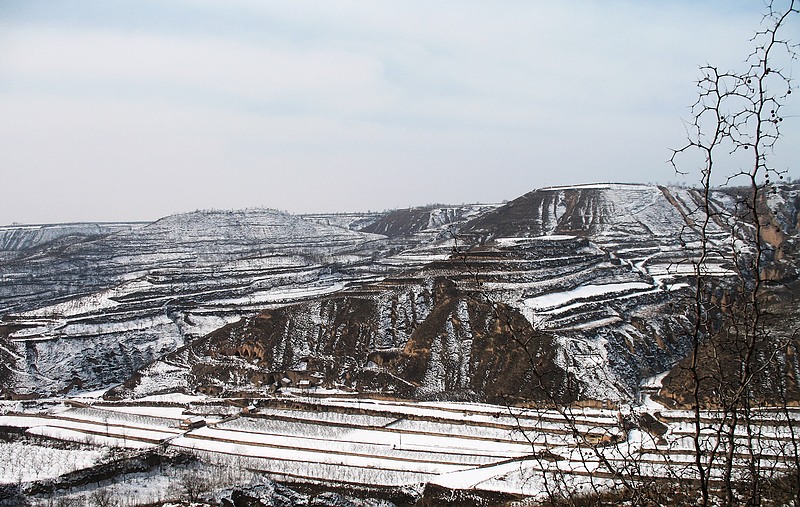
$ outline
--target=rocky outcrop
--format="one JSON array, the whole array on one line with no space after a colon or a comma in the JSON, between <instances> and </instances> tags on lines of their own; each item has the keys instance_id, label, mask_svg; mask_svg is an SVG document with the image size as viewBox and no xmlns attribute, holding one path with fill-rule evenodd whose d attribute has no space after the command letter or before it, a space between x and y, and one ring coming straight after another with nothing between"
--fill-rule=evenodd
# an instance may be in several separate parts
<instances>
[{"instance_id":1,"label":"rocky outcrop","mask_svg":"<svg viewBox=\"0 0 800 507\"><path fill-rule=\"evenodd\" d=\"M376 498L368 498L364 499L354 496L360 492L355 488L344 486L340 488L341 492L331 491L323 491L309 494L296 491L284 485L265 479L259 479L248 484L217 492L213 495L215 504L225 507L291 507L298 506L321 507L395 507L395 504L388 500ZM381 491L384 495L399 499L405 502L413 503L419 498L402 491Z\"/></svg>"}]
</instances>

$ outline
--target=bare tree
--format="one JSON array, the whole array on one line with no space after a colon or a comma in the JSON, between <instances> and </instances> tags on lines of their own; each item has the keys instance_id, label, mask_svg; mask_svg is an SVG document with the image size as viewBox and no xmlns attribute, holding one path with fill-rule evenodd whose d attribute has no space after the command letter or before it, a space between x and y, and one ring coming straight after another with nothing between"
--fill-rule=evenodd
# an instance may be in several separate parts
<instances>
[{"instance_id":1,"label":"bare tree","mask_svg":"<svg viewBox=\"0 0 800 507\"><path fill-rule=\"evenodd\" d=\"M766 406L783 400L785 408L789 396L781 378L769 378L789 360L784 352L796 339L776 308L775 270L769 268L783 256L768 201L776 181L784 178L785 170L771 166L769 160L777 141L781 138L782 109L792 91L788 66L795 60L795 47L784 34L798 12L797 2L769 2L760 31L753 37L754 48L742 71L724 71L712 65L701 66L700 92L687 127L688 144L674 151L670 161L677 172L684 173L684 155L701 155L699 205L691 215L692 225L683 232L684 244L696 239L700 246L688 252L693 272L693 295L690 308L692 350L678 377L685 383L693 416L692 440L695 478L699 484L702 505L709 505L717 495L726 506L742 503L759 505L764 484L764 459L757 414ZM732 241L725 243L714 233L722 229ZM714 182L722 182L722 188L714 188ZM797 463L795 444L793 462Z\"/></svg>"},{"instance_id":2,"label":"bare tree","mask_svg":"<svg viewBox=\"0 0 800 507\"><path fill-rule=\"evenodd\" d=\"M792 91L788 66L795 60L794 46L784 35L799 11L796 0L768 3L761 30L753 37L754 48L742 71L723 71L711 65L701 67L700 92L687 127L688 143L674 151L670 161L677 172L683 173L684 155L700 154L702 160L696 209L687 217L687 228L680 233L692 271L692 296L684 303L689 323L690 353L672 376L683 405L691 410L691 467L671 462L670 449L664 450L663 461L670 467L663 478L673 482L667 486L645 471L642 459L632 454L612 459L604 446L586 437L563 396L572 386L554 386L537 350L537 332L511 308L496 300L482 287L480 274L473 267L467 251L456 249L475 287L473 299L491 307L493 318L517 346L526 365L528 387L560 413L579 450L585 449L600 466L586 471L600 471L620 487L611 494L594 487L594 498L628 499L638 506L659 503L759 505L780 486L796 506L800 504L797 412L788 406L800 397L798 386L787 382L790 357L800 351L792 319L796 317L795 302L784 299L792 293L781 288L776 270L783 256L770 205L770 193L775 191L775 182L784 179L785 170L769 165L770 155L781 135L782 109ZM577 499L562 473L545 474L544 486L552 504L579 505L587 500ZM780 438L765 438L761 423L769 418L781 432Z\"/></svg>"},{"instance_id":3,"label":"bare tree","mask_svg":"<svg viewBox=\"0 0 800 507\"><path fill-rule=\"evenodd\" d=\"M102 487L94 490L89 496L90 505L97 507L118 507L120 504L115 495L109 488L102 488Z\"/></svg>"},{"instance_id":4,"label":"bare tree","mask_svg":"<svg viewBox=\"0 0 800 507\"><path fill-rule=\"evenodd\" d=\"M204 494L210 491L209 477L206 476L198 470L186 470L179 477L179 488L182 498L190 502L198 502Z\"/></svg>"}]
</instances>

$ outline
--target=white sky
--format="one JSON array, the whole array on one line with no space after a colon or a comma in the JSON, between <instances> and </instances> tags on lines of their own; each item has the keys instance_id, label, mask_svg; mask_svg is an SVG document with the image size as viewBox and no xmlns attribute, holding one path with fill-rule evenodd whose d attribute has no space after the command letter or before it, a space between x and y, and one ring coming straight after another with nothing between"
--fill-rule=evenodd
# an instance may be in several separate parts
<instances>
[{"instance_id":1,"label":"white sky","mask_svg":"<svg viewBox=\"0 0 800 507\"><path fill-rule=\"evenodd\" d=\"M297 212L378 210L434 203L497 202L542 186L594 182L678 182L666 160L686 138L681 119L688 118L701 63L740 69L764 9L760 0L679 1L365 0L233 0L1 0L0 5L0 170L3 174L0 224L104 220L145 220L194 209L268 207ZM800 159L798 99L788 103L783 142L774 161L780 169Z\"/></svg>"}]
</instances>

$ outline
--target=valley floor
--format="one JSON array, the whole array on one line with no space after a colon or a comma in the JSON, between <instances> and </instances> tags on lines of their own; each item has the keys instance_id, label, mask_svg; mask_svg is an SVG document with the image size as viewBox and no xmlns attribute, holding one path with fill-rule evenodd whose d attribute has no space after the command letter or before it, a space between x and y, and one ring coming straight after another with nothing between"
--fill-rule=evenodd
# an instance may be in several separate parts
<instances>
[{"instance_id":1,"label":"valley floor","mask_svg":"<svg viewBox=\"0 0 800 507\"><path fill-rule=\"evenodd\" d=\"M551 495L600 492L614 487L622 476L640 481L687 479L694 475L690 414L648 402L638 407L541 409L462 403L363 399L345 395L314 396L300 391L289 397L252 400L211 399L178 395L115 403L83 398L33 403L5 402L0 420L0 434L7 437L0 444L0 485L17 485L22 492L28 491L32 503L46 505L40 484L57 484L66 474L147 451L190 455L209 466L238 473L233 481L260 474L283 483L420 492L426 484L452 490L500 494L544 500ZM790 470L788 446L796 445L792 431L800 418L798 410L776 411L764 409L758 415L758 446L763 470L777 476ZM174 486L176 480L152 472L145 488L130 478L103 486L133 499L126 506L178 499L187 492ZM707 444L714 445L715 413L704 414ZM87 498L92 489L80 488L58 494Z\"/></svg>"}]
</instances>

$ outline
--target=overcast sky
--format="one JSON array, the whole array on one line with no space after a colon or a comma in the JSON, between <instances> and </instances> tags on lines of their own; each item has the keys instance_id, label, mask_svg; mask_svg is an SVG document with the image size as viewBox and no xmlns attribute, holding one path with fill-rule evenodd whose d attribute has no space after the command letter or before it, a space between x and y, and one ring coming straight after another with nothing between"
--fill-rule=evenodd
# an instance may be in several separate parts
<instances>
[{"instance_id":1,"label":"overcast sky","mask_svg":"<svg viewBox=\"0 0 800 507\"><path fill-rule=\"evenodd\" d=\"M218 0L0 0L0 224L154 219L171 213L211 208L269 207L295 212L367 211L435 203L498 202L544 186L604 181L665 183L679 180L665 161L686 137L682 121L688 118L701 63L737 69L750 50L749 38L759 26L763 4L758 0L683 1L349 0ZM800 160L799 119L787 113L784 142L775 159L780 169ZM798 115L797 99L787 107Z\"/></svg>"}]
</instances>

